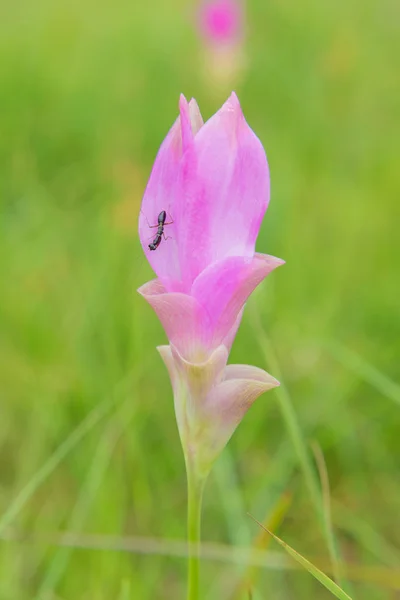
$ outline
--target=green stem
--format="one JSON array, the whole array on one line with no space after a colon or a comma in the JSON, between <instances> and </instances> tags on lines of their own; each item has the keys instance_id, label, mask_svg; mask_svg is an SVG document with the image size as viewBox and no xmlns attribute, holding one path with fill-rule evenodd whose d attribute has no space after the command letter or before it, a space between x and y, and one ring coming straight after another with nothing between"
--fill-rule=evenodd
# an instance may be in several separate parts
<instances>
[{"instance_id":1,"label":"green stem","mask_svg":"<svg viewBox=\"0 0 400 600\"><path fill-rule=\"evenodd\" d=\"M187 460L187 476L188 498L187 533L189 554L188 563L188 577L187 600L199 600L199 564L200 542L201 508L205 479L197 475L195 467Z\"/></svg>"}]
</instances>

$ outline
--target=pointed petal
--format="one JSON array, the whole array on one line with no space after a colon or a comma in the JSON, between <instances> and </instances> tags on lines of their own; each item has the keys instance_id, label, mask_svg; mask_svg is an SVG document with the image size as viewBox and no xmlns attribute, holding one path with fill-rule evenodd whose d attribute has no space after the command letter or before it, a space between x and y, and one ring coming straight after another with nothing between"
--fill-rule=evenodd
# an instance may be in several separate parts
<instances>
[{"instance_id":1,"label":"pointed petal","mask_svg":"<svg viewBox=\"0 0 400 600\"><path fill-rule=\"evenodd\" d=\"M195 281L192 288L192 295L205 310L208 314L210 323L209 331L213 336L209 343L214 348L220 344L233 328L236 320L248 297L256 287L271 271L284 263L281 259L261 254L255 254L253 258L240 257L230 257L213 264L204 270Z\"/></svg>"},{"instance_id":2,"label":"pointed petal","mask_svg":"<svg viewBox=\"0 0 400 600\"><path fill-rule=\"evenodd\" d=\"M211 417L212 414L214 424L218 422L219 429L229 433L230 437L248 409L259 396L266 391L279 386L279 382L266 372L259 368L248 365L229 365L225 371L225 380L214 388L208 396L204 410L208 412Z\"/></svg>"},{"instance_id":3,"label":"pointed petal","mask_svg":"<svg viewBox=\"0 0 400 600\"><path fill-rule=\"evenodd\" d=\"M162 239L159 248L155 251L150 251L148 246L157 234L158 216L164 209L167 213L167 222L174 221L172 214L172 201L179 163L182 156L182 139L180 118L178 118L160 147L143 197L139 219L139 236L143 250L150 264L157 275L177 280L181 279L177 240L174 223L165 226L165 234L166 240Z\"/></svg>"},{"instance_id":4,"label":"pointed petal","mask_svg":"<svg viewBox=\"0 0 400 600\"><path fill-rule=\"evenodd\" d=\"M259 368L246 365L230 365L225 370L226 379L221 383L213 388L207 397L207 401L203 406L203 422L208 424L203 429L202 451L207 453L202 458L204 463L212 463L227 443L247 411L256 399L264 392L275 387L279 386L279 382L267 373Z\"/></svg>"},{"instance_id":5,"label":"pointed petal","mask_svg":"<svg viewBox=\"0 0 400 600\"><path fill-rule=\"evenodd\" d=\"M189 110L190 118L193 134L196 135L197 133L204 124L204 122L198 105L195 99L193 97L189 103Z\"/></svg>"},{"instance_id":6,"label":"pointed petal","mask_svg":"<svg viewBox=\"0 0 400 600\"><path fill-rule=\"evenodd\" d=\"M161 279L168 281L169 279L179 281L181 278L179 256L178 252L175 214L179 214L179 202L183 198L175 191L182 155L187 147L193 144L194 136L202 126L203 122L199 108L194 98L188 103L185 97L181 95L179 104L180 114L162 144L157 155L143 198L139 219L139 235L144 252L154 271ZM148 246L157 234L158 216L162 211L166 211L167 215L165 230L159 247L155 251L151 251Z\"/></svg>"},{"instance_id":7,"label":"pointed petal","mask_svg":"<svg viewBox=\"0 0 400 600\"><path fill-rule=\"evenodd\" d=\"M180 95L179 105L182 139L182 153L184 153L188 147L192 144L194 136L192 128L191 115L189 104L183 94Z\"/></svg>"},{"instance_id":8,"label":"pointed petal","mask_svg":"<svg viewBox=\"0 0 400 600\"><path fill-rule=\"evenodd\" d=\"M253 256L256 238L269 200L269 173L267 161L262 144L245 121L238 99L234 93L223 106L199 131L194 139L194 144L184 152L178 185L179 195L187 199L180 206L178 231L182 273L184 280L190 283L209 264L228 256Z\"/></svg>"},{"instance_id":9,"label":"pointed petal","mask_svg":"<svg viewBox=\"0 0 400 600\"><path fill-rule=\"evenodd\" d=\"M229 365L225 368L224 375L224 381L237 380L241 380L256 381L262 384L269 386L267 389L281 385L277 380L261 368L245 364L240 364L238 365Z\"/></svg>"}]
</instances>

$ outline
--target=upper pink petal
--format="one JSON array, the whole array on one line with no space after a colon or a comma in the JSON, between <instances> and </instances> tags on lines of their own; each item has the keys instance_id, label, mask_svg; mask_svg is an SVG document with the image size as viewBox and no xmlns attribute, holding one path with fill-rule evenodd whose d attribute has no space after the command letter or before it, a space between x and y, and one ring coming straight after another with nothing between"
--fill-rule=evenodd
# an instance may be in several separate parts
<instances>
[{"instance_id":1,"label":"upper pink petal","mask_svg":"<svg viewBox=\"0 0 400 600\"><path fill-rule=\"evenodd\" d=\"M189 104L182 94L179 102L180 114L162 144L157 155L143 198L139 219L139 235L144 252L154 271L163 280L179 281L182 279L180 266L177 231L178 221L174 216L180 212L178 204L183 197L175 192L183 152L193 143L194 136L201 127L203 123L197 103L193 98ZM150 251L149 244L155 237L157 232L158 216L162 211L166 211L167 215L164 233L160 246L154 251Z\"/></svg>"},{"instance_id":2,"label":"upper pink petal","mask_svg":"<svg viewBox=\"0 0 400 600\"><path fill-rule=\"evenodd\" d=\"M269 171L265 153L260 141L245 121L237 96L233 93L223 107L198 131L193 143L186 148L180 169L177 193L180 197L179 208L176 212L179 223L177 230L182 278L187 288L208 265L228 256L252 256L261 222L269 202Z\"/></svg>"},{"instance_id":3,"label":"upper pink petal","mask_svg":"<svg viewBox=\"0 0 400 600\"><path fill-rule=\"evenodd\" d=\"M195 136L197 133L204 124L204 122L198 105L195 99L193 97L189 103L189 113L192 131Z\"/></svg>"},{"instance_id":4,"label":"upper pink petal","mask_svg":"<svg viewBox=\"0 0 400 600\"><path fill-rule=\"evenodd\" d=\"M213 335L208 343L210 347L215 347L222 343L233 327L248 297L260 282L273 270L285 262L281 259L261 254L255 254L253 258L243 257L229 257L211 265L201 273L192 286L191 294L208 314L209 322L209 331Z\"/></svg>"}]
</instances>

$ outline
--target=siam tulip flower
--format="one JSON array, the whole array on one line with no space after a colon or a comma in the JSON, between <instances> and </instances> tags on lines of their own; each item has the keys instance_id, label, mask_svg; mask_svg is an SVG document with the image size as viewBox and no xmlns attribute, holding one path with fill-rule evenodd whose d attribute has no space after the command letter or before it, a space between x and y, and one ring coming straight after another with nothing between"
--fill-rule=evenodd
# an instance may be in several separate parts
<instances>
[{"instance_id":1,"label":"siam tulip flower","mask_svg":"<svg viewBox=\"0 0 400 600\"><path fill-rule=\"evenodd\" d=\"M204 124L197 103L180 96L180 114L160 148L144 195L139 220L139 234L143 250L157 276L138 290L155 311L167 334L169 345L160 347L159 351L167 367L172 384L177 422L186 462L189 485L189 538L196 541L198 534L196 527L202 487L212 465L257 396L280 384L263 370L247 365L227 365L230 349L240 323L245 303L252 292L272 270L284 263L281 259L255 252L255 245L260 226L269 202L269 172L266 156L261 143L245 121L237 96L233 93L221 109ZM161 231L154 228L162 211L166 213L161 221ZM151 242L159 232L160 238L154 251ZM194 591L197 584L193 583L191 599L197 597Z\"/></svg>"}]
</instances>

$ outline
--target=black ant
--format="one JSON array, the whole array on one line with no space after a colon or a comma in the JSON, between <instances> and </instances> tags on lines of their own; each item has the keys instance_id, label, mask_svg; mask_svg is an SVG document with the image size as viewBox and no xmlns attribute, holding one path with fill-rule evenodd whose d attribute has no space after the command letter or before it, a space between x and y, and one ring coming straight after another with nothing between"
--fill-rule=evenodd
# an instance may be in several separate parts
<instances>
[{"instance_id":1,"label":"black ant","mask_svg":"<svg viewBox=\"0 0 400 600\"><path fill-rule=\"evenodd\" d=\"M157 226L157 232L155 237L152 242L148 246L150 251L155 251L159 246L162 240L162 236L166 239L164 232L164 225L168 225L173 223L173 221L169 222L166 222L167 213L164 210L159 213L158 218L158 225L148 226L153 228Z\"/></svg>"}]
</instances>

